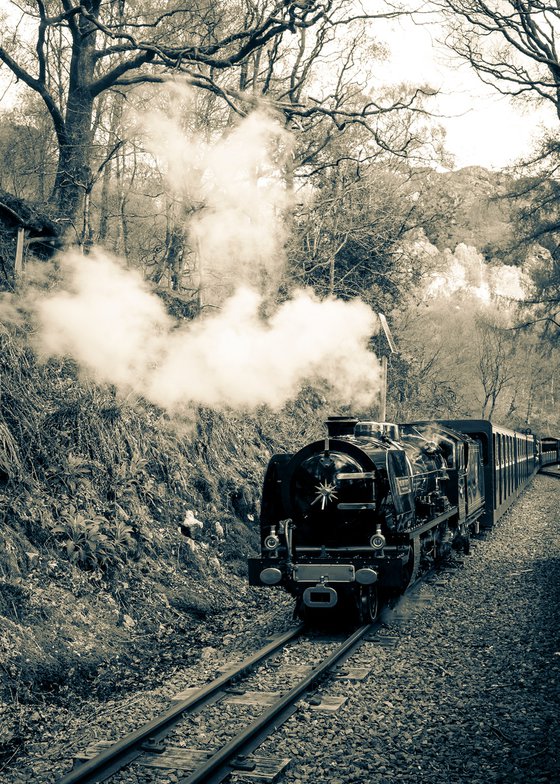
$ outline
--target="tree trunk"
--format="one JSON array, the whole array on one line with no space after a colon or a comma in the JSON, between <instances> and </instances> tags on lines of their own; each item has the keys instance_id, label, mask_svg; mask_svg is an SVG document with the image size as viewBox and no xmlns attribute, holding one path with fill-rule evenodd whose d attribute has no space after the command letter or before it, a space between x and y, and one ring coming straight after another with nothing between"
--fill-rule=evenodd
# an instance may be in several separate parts
<instances>
[{"instance_id":1,"label":"tree trunk","mask_svg":"<svg viewBox=\"0 0 560 784\"><path fill-rule=\"evenodd\" d=\"M69 102L66 117L66 138L60 142L60 148L58 164L54 185L49 201L55 206L58 216L70 226L77 224L76 219L82 208L85 193L90 189L92 176L89 164L91 145L91 125L93 113L93 98L84 95L81 99L74 98Z\"/></svg>"},{"instance_id":2,"label":"tree trunk","mask_svg":"<svg viewBox=\"0 0 560 784\"><path fill-rule=\"evenodd\" d=\"M181 287L183 271L184 249L184 235L181 227L174 227L171 232L170 240L166 256L166 264L170 270L171 282L171 287L173 291L180 291Z\"/></svg>"},{"instance_id":3,"label":"tree trunk","mask_svg":"<svg viewBox=\"0 0 560 784\"><path fill-rule=\"evenodd\" d=\"M119 138L119 130L122 119L122 102L118 96L114 96L112 101L111 108L109 132L106 151L106 162L103 169L102 176L101 196L99 226L99 240L102 244L107 238L109 230L109 216L111 208L110 203L113 169L113 160L110 155L117 156L119 152L118 145L122 143Z\"/></svg>"},{"instance_id":4,"label":"tree trunk","mask_svg":"<svg viewBox=\"0 0 560 784\"><path fill-rule=\"evenodd\" d=\"M91 189L92 175L89 163L92 156L93 131L92 126L95 97L90 87L93 82L95 63L94 59L97 27L83 16L79 16L73 34L73 43L69 77L68 98L63 127L56 129L59 145L59 160L52 193L49 200L56 208L59 218L66 222L68 226L76 228L77 217L80 213L85 193Z\"/></svg>"},{"instance_id":5,"label":"tree trunk","mask_svg":"<svg viewBox=\"0 0 560 784\"><path fill-rule=\"evenodd\" d=\"M335 280L336 258L334 253L330 255L329 264L329 273L328 294L331 298L334 294Z\"/></svg>"},{"instance_id":6,"label":"tree trunk","mask_svg":"<svg viewBox=\"0 0 560 784\"><path fill-rule=\"evenodd\" d=\"M110 208L109 204L111 187L112 167L111 160L104 167L102 178L101 195L100 212L98 236L99 243L103 244L107 238L109 225L109 214Z\"/></svg>"}]
</instances>

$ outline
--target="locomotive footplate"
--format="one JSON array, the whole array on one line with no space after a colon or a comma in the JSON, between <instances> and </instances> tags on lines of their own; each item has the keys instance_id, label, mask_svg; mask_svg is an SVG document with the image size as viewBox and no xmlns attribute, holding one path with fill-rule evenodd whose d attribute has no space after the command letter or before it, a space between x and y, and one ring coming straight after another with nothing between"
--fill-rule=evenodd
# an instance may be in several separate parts
<instances>
[{"instance_id":1,"label":"locomotive footplate","mask_svg":"<svg viewBox=\"0 0 560 784\"><path fill-rule=\"evenodd\" d=\"M401 585L409 558L408 550L386 547L384 553L357 560L352 564L330 560L301 563L288 565L274 558L249 558L249 584L255 586L273 586L283 585L291 592L300 584L355 584L370 585L378 581L389 588L395 588Z\"/></svg>"},{"instance_id":2,"label":"locomotive footplate","mask_svg":"<svg viewBox=\"0 0 560 784\"><path fill-rule=\"evenodd\" d=\"M436 517L431 518L411 530L409 535L411 539L433 528L440 523L457 516L458 512L458 508L455 506L450 506L447 510Z\"/></svg>"}]
</instances>

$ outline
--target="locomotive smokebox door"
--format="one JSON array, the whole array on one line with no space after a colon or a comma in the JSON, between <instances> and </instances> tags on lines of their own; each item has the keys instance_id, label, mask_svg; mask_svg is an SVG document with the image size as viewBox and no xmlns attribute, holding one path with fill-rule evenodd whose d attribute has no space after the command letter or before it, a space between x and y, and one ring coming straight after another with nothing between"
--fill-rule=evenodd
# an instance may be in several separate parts
<instances>
[{"instance_id":1,"label":"locomotive smokebox door","mask_svg":"<svg viewBox=\"0 0 560 784\"><path fill-rule=\"evenodd\" d=\"M377 506L377 470L369 455L352 442L331 438L309 444L293 456L286 468L284 481L281 490L283 509L294 524L294 548L314 547L338 547L368 542L368 532L371 525L371 517Z\"/></svg>"}]
</instances>

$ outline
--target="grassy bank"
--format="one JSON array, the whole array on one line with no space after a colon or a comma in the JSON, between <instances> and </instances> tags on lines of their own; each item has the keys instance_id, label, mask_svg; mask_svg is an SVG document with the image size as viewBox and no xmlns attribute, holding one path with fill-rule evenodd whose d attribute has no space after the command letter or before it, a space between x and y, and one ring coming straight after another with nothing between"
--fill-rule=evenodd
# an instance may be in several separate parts
<instances>
[{"instance_id":1,"label":"grassy bank","mask_svg":"<svg viewBox=\"0 0 560 784\"><path fill-rule=\"evenodd\" d=\"M8 708L64 698L72 694L109 691L119 687L114 672L145 671L145 659L182 635L203 645L205 629L213 617L237 607L250 592L245 581L246 557L257 545L258 502L264 469L271 453L293 449L321 433L326 403L311 389L279 413L265 409L249 414L198 409L174 419L140 399L121 399L113 390L80 378L77 367L70 361L37 362L29 348L26 331L2 330L0 341L0 690L8 712L0 723L0 754L9 755L22 734Z\"/></svg>"}]
</instances>

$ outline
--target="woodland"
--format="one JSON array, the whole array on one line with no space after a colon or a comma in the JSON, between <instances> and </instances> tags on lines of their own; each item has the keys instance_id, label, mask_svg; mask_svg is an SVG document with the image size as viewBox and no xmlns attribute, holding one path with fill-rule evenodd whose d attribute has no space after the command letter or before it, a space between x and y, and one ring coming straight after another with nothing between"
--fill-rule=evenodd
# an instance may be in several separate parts
<instances>
[{"instance_id":1,"label":"woodland","mask_svg":"<svg viewBox=\"0 0 560 784\"><path fill-rule=\"evenodd\" d=\"M171 630L189 629L225 607L244 582L246 556L255 548L260 484L270 454L292 450L320 434L326 415L351 413L378 419L384 379L379 358L387 357L387 420L478 417L545 435L559 433L560 219L557 140L551 132L511 170L454 169L429 84L382 85L375 71L386 55L382 23L415 11L384 2L237 0L219 2L20 0L4 4L0 42L0 515L0 679L7 712L0 726L0 753L9 761L24 747L31 722L25 706L90 688L108 689L107 660L136 661ZM560 12L539 2L485 3L474 0L437 0L429 7L445 27L450 48L498 91L518 101L553 103L560 117L560 67L555 42ZM379 327L379 312L387 317L394 346ZM24 229L23 254L18 263L16 229ZM226 568L231 580L216 579Z\"/></svg>"}]
</instances>

